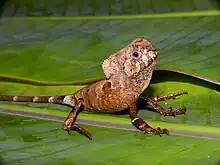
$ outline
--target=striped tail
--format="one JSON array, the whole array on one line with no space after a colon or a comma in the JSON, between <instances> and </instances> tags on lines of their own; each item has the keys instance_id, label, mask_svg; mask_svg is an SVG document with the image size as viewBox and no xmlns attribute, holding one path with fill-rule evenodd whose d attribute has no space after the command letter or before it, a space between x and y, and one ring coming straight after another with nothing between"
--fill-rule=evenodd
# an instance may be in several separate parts
<instances>
[{"instance_id":1,"label":"striped tail","mask_svg":"<svg viewBox=\"0 0 220 165\"><path fill-rule=\"evenodd\" d=\"M61 103L68 104L72 106L73 106L74 103L75 105L75 97L72 95L68 95L66 96L0 96L0 101L5 101L22 102L26 102L43 103Z\"/></svg>"}]
</instances>

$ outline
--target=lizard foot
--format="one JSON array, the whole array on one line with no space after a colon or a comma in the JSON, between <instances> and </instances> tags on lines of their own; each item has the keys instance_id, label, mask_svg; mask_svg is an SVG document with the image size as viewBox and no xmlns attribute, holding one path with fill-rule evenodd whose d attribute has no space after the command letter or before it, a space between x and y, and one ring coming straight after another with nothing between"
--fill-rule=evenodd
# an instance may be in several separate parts
<instances>
[{"instance_id":1,"label":"lizard foot","mask_svg":"<svg viewBox=\"0 0 220 165\"><path fill-rule=\"evenodd\" d=\"M186 108L184 107L176 109L173 110L171 106L169 109L165 109L158 104L157 101L153 100L155 99L148 98L147 102L152 106L154 110L164 116L174 116L174 117L178 115L185 114L186 110Z\"/></svg>"},{"instance_id":2,"label":"lizard foot","mask_svg":"<svg viewBox=\"0 0 220 165\"><path fill-rule=\"evenodd\" d=\"M177 115L185 114L186 110L186 108L184 107L173 110L171 106L170 109L166 110L161 110L160 113L161 115L166 116L174 116L175 117Z\"/></svg>"},{"instance_id":3,"label":"lizard foot","mask_svg":"<svg viewBox=\"0 0 220 165\"><path fill-rule=\"evenodd\" d=\"M156 128L147 128L147 130L144 130L144 133L152 134L161 136L161 134L164 134L169 135L169 130L165 129L161 129L160 127Z\"/></svg>"},{"instance_id":4,"label":"lizard foot","mask_svg":"<svg viewBox=\"0 0 220 165\"><path fill-rule=\"evenodd\" d=\"M92 140L92 134L83 128L75 124L74 124L71 126L65 125L64 123L63 128L63 129L67 131L70 136L70 132L71 130L79 132L81 134L82 134L87 137L91 140Z\"/></svg>"},{"instance_id":5,"label":"lizard foot","mask_svg":"<svg viewBox=\"0 0 220 165\"><path fill-rule=\"evenodd\" d=\"M161 129L160 127L156 128L153 128L149 125L143 120L137 117L133 119L132 122L136 128L144 132L145 133L157 135L161 136L161 134L164 134L169 135L169 131L166 129Z\"/></svg>"}]
</instances>

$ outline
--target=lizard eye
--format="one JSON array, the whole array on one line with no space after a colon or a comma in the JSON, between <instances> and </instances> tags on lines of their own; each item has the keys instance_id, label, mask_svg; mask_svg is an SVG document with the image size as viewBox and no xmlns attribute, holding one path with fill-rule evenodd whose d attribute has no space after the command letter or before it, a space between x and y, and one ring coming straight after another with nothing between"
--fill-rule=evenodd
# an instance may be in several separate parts
<instances>
[{"instance_id":1,"label":"lizard eye","mask_svg":"<svg viewBox=\"0 0 220 165\"><path fill-rule=\"evenodd\" d=\"M138 58L139 57L139 53L138 52L134 52L132 55L134 56L132 57Z\"/></svg>"}]
</instances>

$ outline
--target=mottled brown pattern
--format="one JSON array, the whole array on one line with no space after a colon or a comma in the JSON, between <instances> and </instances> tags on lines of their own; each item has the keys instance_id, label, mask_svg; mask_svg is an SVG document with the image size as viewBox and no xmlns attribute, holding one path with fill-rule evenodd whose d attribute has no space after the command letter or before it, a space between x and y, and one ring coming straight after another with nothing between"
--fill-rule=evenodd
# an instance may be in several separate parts
<instances>
[{"instance_id":1,"label":"mottled brown pattern","mask_svg":"<svg viewBox=\"0 0 220 165\"><path fill-rule=\"evenodd\" d=\"M102 66L106 79L99 81L81 89L73 94L64 96L24 97L20 96L12 101L26 101L43 102L62 103L67 104L73 107L72 111L69 114L66 118L63 124L63 128L69 133L71 130L75 130L83 134L91 139L92 134L87 131L74 123L78 113L82 110L86 110L94 112L103 112L112 113L127 110L130 114L132 124L138 129L146 133L159 134L169 134L168 129L153 128L150 126L143 120L138 117L136 104L140 95L148 86L150 82L152 76L153 70L156 64L157 53L149 41L148 41L143 38L137 38L124 48L115 53L110 56L103 62ZM149 98L142 98L145 104L149 103L157 112L161 111L157 103L159 100L153 101ZM12 97L8 96L7 97L3 96L5 97L0 97L0 100L12 100ZM169 115L172 113L167 113L165 114ZM172 98L168 97L167 99ZM165 97L162 99L163 101Z\"/></svg>"},{"instance_id":2,"label":"mottled brown pattern","mask_svg":"<svg viewBox=\"0 0 220 165\"><path fill-rule=\"evenodd\" d=\"M65 96L0 96L0 101L7 101L22 102L28 102L43 103L51 102L52 103L62 103Z\"/></svg>"},{"instance_id":3,"label":"mottled brown pattern","mask_svg":"<svg viewBox=\"0 0 220 165\"><path fill-rule=\"evenodd\" d=\"M104 80L99 82L98 82L87 87L82 89L76 93L75 92L75 96L77 99L82 98L83 100L83 104L86 110L90 111L103 112L115 112L123 110L129 107L127 105L125 101L126 100L128 99L121 97L124 90L121 88L120 87L115 89L109 88L108 84L110 84L111 83L107 81L109 80Z\"/></svg>"},{"instance_id":4,"label":"mottled brown pattern","mask_svg":"<svg viewBox=\"0 0 220 165\"><path fill-rule=\"evenodd\" d=\"M33 98L33 102L40 103L44 103L48 102L48 98L49 100L50 96L45 96L43 97L41 96L37 96Z\"/></svg>"},{"instance_id":5,"label":"mottled brown pattern","mask_svg":"<svg viewBox=\"0 0 220 165\"><path fill-rule=\"evenodd\" d=\"M13 101L14 96L2 96L4 95L0 96L0 101Z\"/></svg>"},{"instance_id":6,"label":"mottled brown pattern","mask_svg":"<svg viewBox=\"0 0 220 165\"><path fill-rule=\"evenodd\" d=\"M48 101L48 102L57 103L62 103L64 98L66 97L64 96L53 96L49 98Z\"/></svg>"},{"instance_id":7,"label":"mottled brown pattern","mask_svg":"<svg viewBox=\"0 0 220 165\"><path fill-rule=\"evenodd\" d=\"M16 102L32 102L34 97L35 96L14 96L13 101Z\"/></svg>"}]
</instances>

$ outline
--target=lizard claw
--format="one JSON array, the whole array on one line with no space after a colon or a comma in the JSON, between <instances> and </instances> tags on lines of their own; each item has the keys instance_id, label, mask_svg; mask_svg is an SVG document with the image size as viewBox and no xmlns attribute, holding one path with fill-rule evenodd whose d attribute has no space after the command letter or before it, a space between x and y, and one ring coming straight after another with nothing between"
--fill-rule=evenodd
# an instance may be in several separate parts
<instances>
[{"instance_id":1,"label":"lizard claw","mask_svg":"<svg viewBox=\"0 0 220 165\"><path fill-rule=\"evenodd\" d=\"M64 123L63 128L64 130L68 132L69 135L71 135L70 132L72 130L76 131L82 134L87 137L91 140L92 140L92 134L83 128L79 126L74 124L75 125L69 126L65 124Z\"/></svg>"},{"instance_id":2,"label":"lizard claw","mask_svg":"<svg viewBox=\"0 0 220 165\"><path fill-rule=\"evenodd\" d=\"M72 135L70 133L70 130L69 129L65 129L63 130L67 131L68 135Z\"/></svg>"},{"instance_id":3,"label":"lizard claw","mask_svg":"<svg viewBox=\"0 0 220 165\"><path fill-rule=\"evenodd\" d=\"M71 135L70 132L71 130L69 126L68 128L68 126L64 124L63 127L64 130L67 131L68 134Z\"/></svg>"},{"instance_id":4,"label":"lizard claw","mask_svg":"<svg viewBox=\"0 0 220 165\"><path fill-rule=\"evenodd\" d=\"M162 134L164 134L169 135L169 131L166 129L162 129L159 127L157 128L152 128L148 131L146 132L145 130L145 133L150 133L155 135L159 135L161 138Z\"/></svg>"},{"instance_id":5,"label":"lizard claw","mask_svg":"<svg viewBox=\"0 0 220 165\"><path fill-rule=\"evenodd\" d=\"M181 114L185 114L186 110L186 108L184 107L178 109L173 111L171 106L167 111L163 111L162 114L164 116L174 116L174 117Z\"/></svg>"}]
</instances>

